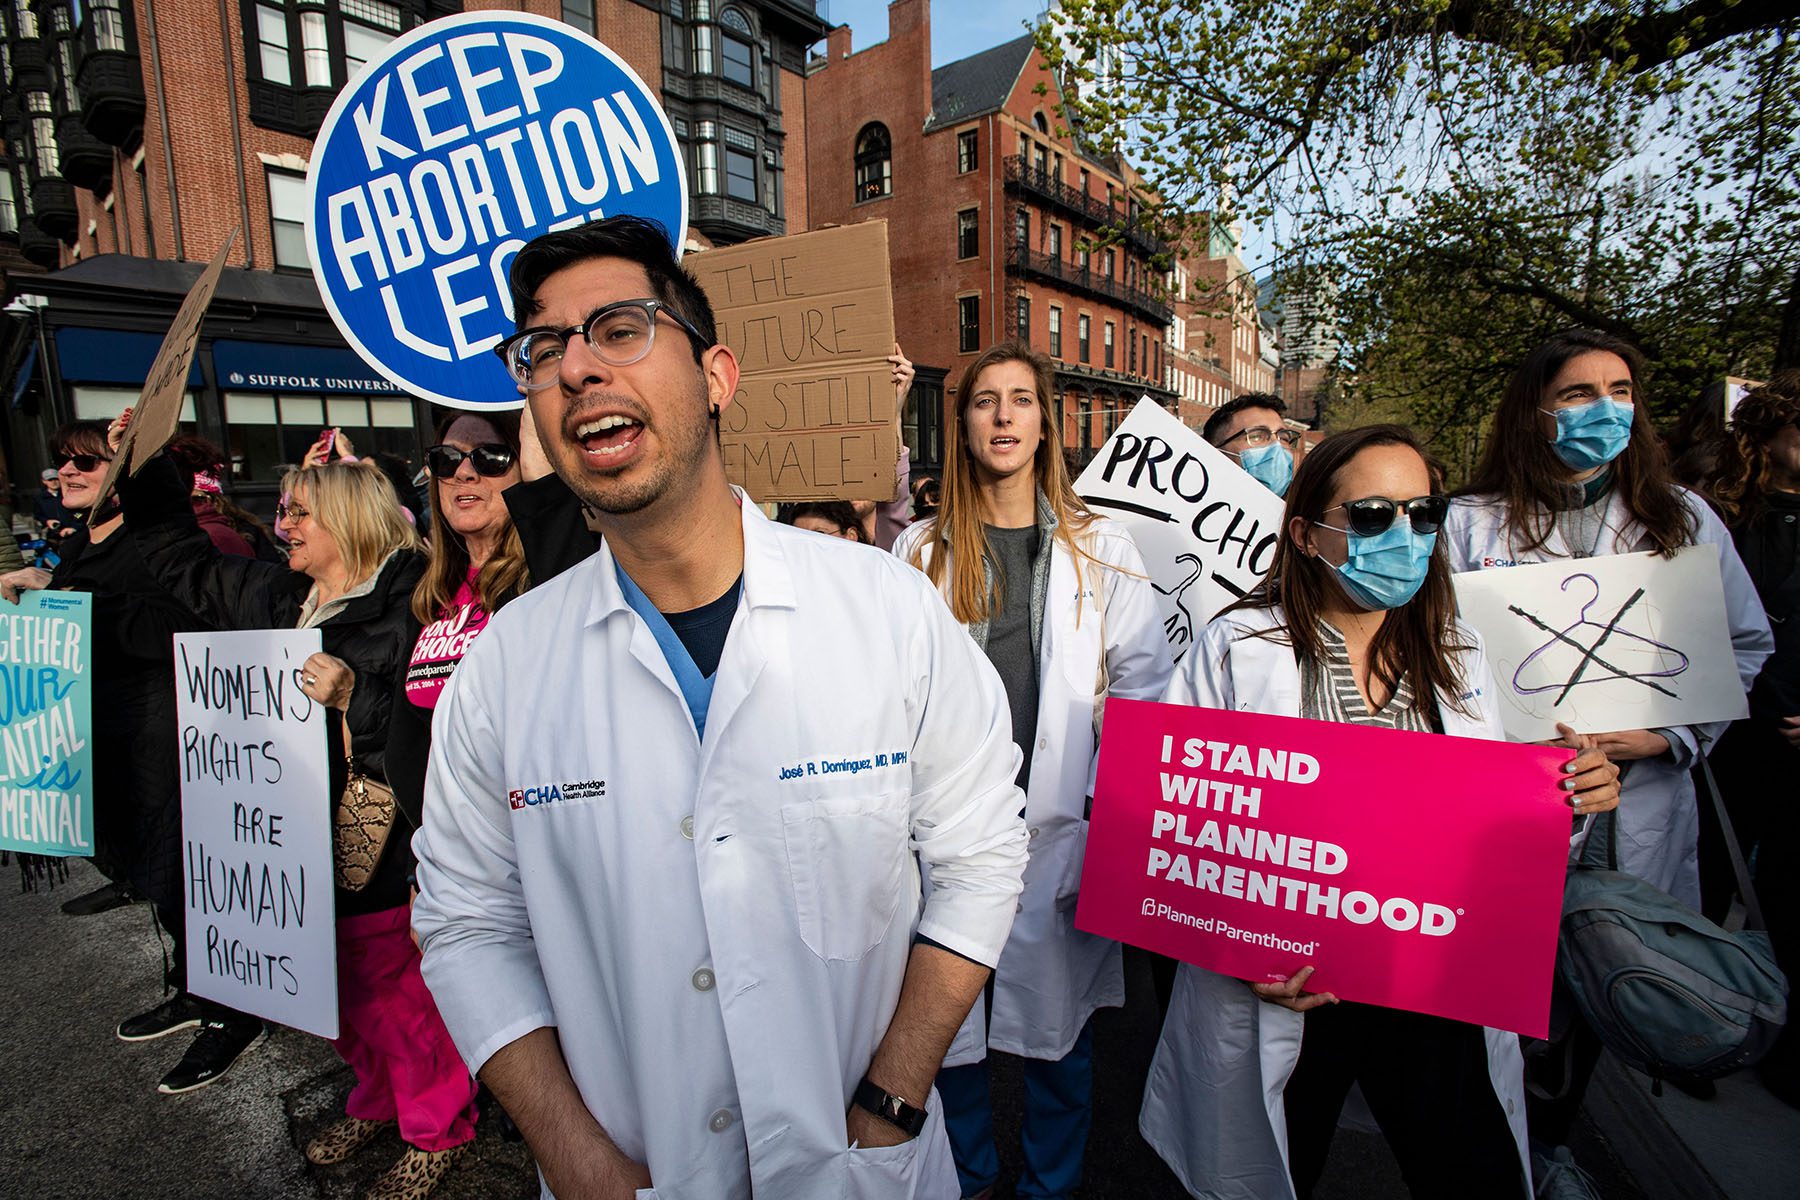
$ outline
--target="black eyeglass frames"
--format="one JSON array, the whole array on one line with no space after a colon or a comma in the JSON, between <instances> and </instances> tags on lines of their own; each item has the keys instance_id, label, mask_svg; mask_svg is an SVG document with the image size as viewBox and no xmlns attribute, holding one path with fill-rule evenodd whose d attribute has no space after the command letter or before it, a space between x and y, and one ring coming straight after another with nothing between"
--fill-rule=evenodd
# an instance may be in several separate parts
<instances>
[{"instance_id":1,"label":"black eyeglass frames","mask_svg":"<svg viewBox=\"0 0 1800 1200\"><path fill-rule=\"evenodd\" d=\"M515 460L515 452L503 443L483 443L468 451L446 444L434 445L426 450L426 459L433 476L440 480L453 478L461 463L467 459L478 475L491 478L503 475L511 468Z\"/></svg>"},{"instance_id":2,"label":"black eyeglass frames","mask_svg":"<svg viewBox=\"0 0 1800 1200\"><path fill-rule=\"evenodd\" d=\"M1442 495L1430 495L1404 500L1396 500L1383 497L1369 497L1347 501L1326 511L1343 510L1347 518L1347 528L1341 531L1365 537L1375 536L1388 530L1404 511L1414 532L1423 535L1436 533L1442 526L1448 511L1449 499Z\"/></svg>"}]
</instances>

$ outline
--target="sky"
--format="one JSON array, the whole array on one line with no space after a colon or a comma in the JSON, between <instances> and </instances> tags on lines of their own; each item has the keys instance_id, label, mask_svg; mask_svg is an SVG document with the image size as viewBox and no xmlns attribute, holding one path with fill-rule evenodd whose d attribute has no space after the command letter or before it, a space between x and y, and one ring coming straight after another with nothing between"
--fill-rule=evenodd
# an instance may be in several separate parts
<instances>
[{"instance_id":1,"label":"sky","mask_svg":"<svg viewBox=\"0 0 1800 1200\"><path fill-rule=\"evenodd\" d=\"M938 67L1016 38L1026 32L1026 23L1035 21L1047 7L1044 0L939 0L932 4L932 67ZM851 26L853 51L887 40L887 0L819 0L819 14L833 25Z\"/></svg>"}]
</instances>

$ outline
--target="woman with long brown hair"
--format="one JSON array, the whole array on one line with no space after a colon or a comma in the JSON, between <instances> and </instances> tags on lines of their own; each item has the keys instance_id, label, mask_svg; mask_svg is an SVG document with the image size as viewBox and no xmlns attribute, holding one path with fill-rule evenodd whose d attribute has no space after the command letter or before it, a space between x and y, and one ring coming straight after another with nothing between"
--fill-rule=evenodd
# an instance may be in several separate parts
<instances>
[{"instance_id":1,"label":"woman with long brown hair","mask_svg":"<svg viewBox=\"0 0 1800 1200\"><path fill-rule=\"evenodd\" d=\"M1358 1082L1414 1196L1520 1196L1529 1193L1523 1119L1523 1065L1516 1036L1438 1017L1355 1003L1304 990L1313 968L1301 963L1285 984L1252 984L1183 964L1146 1088L1140 1129L1196 1196L1309 1196L1320 1175L1346 1094ZM1301 461L1286 496L1286 533L1263 585L1211 621L1169 684L1167 702L1495 740L1503 739L1493 678L1477 635L1457 621L1448 565L1437 536L1447 508L1439 472L1408 429L1380 424L1327 437ZM1565 730L1565 742L1580 751L1560 781L1576 813L1606 812L1618 803L1617 771L1591 743Z\"/></svg>"},{"instance_id":2,"label":"woman with long brown hair","mask_svg":"<svg viewBox=\"0 0 1800 1200\"><path fill-rule=\"evenodd\" d=\"M1716 546L1737 673L1746 691L1772 646L1768 622L1725 526L1703 500L1674 482L1647 405L1643 357L1630 343L1601 332L1577 329L1555 335L1525 356L1495 412L1476 477L1457 494L1444 529L1453 570L1499 569L1529 563L1643 552L1670 557L1685 547L1703 544ZM1726 726L1721 724L1599 732L1598 743L1614 761L1629 764L1615 831L1619 867L1697 909L1701 906L1697 852L1699 821L1691 769ZM1533 1098L1531 1132L1552 1167L1570 1162L1567 1141L1601 1046L1591 1031L1577 1023L1568 1055L1546 1056L1569 1064L1568 1077L1541 1081L1559 1100Z\"/></svg>"},{"instance_id":3,"label":"woman with long brown hair","mask_svg":"<svg viewBox=\"0 0 1800 1200\"><path fill-rule=\"evenodd\" d=\"M1075 495L1066 474L1051 362L1019 343L1002 343L975 358L960 378L955 419L948 422L942 504L934 517L906 528L892 551L925 572L999 673L1009 699L1031 846L1023 897L991 990L991 1006L977 1002L952 1046L937 1084L964 1195L983 1195L997 1183L999 1168L985 1060L990 1047L1025 1057L1024 1169L1019 1196L1062 1197L1078 1187L1091 1113L1091 1016L1097 1009L1124 1003L1120 946L1074 928L1073 917L1086 839L1101 707L1107 697L1158 698L1173 667L1151 585L1138 550L1122 527L1089 512Z\"/></svg>"}]
</instances>

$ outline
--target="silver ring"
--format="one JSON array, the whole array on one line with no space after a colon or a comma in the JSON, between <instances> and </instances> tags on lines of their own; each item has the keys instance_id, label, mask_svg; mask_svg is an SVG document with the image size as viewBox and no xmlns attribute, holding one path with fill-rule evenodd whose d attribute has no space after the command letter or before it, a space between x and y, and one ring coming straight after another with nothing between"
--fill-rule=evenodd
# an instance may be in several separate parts
<instances>
[{"instance_id":1,"label":"silver ring","mask_svg":"<svg viewBox=\"0 0 1800 1200\"><path fill-rule=\"evenodd\" d=\"M316 684L316 677L310 674L308 674L303 676L303 682L309 686Z\"/></svg>"}]
</instances>

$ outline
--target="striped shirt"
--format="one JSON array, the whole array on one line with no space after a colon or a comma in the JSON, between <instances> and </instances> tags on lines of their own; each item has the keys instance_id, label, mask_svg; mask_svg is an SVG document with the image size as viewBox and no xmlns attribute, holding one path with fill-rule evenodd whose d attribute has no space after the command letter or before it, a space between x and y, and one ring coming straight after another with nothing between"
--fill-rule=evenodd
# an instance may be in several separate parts
<instances>
[{"instance_id":1,"label":"striped shirt","mask_svg":"<svg viewBox=\"0 0 1800 1200\"><path fill-rule=\"evenodd\" d=\"M1305 661L1302 666L1303 695L1301 716L1307 719L1347 723L1419 732L1435 732L1433 714L1417 702L1409 679L1402 676L1385 706L1372 714L1358 690L1345 639L1339 631L1326 622L1320 622L1318 628L1324 650L1323 662Z\"/></svg>"}]
</instances>

